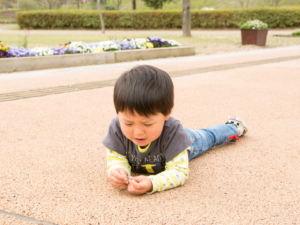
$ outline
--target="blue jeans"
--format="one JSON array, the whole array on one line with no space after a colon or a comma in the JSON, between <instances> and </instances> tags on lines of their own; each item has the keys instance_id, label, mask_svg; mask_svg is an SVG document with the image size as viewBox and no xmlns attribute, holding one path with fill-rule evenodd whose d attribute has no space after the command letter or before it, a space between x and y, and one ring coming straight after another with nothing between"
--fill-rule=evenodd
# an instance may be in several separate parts
<instances>
[{"instance_id":1,"label":"blue jeans","mask_svg":"<svg viewBox=\"0 0 300 225\"><path fill-rule=\"evenodd\" d=\"M225 125L227 124L221 124L223 125L218 125L209 127L205 129L193 130L189 130L191 129L184 128L186 132L190 138L193 142L194 143L190 146L191 152L191 154L189 158L189 161L203 154L208 151L208 150L214 146L222 145L223 144L229 142L236 141L236 137L238 133L238 131L235 125L231 124Z\"/></svg>"}]
</instances>

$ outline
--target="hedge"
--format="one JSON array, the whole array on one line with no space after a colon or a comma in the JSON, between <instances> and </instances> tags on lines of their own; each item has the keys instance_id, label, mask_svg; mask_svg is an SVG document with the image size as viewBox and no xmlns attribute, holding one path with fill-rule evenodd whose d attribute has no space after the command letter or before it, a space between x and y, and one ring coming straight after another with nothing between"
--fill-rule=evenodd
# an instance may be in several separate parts
<instances>
[{"instance_id":1,"label":"hedge","mask_svg":"<svg viewBox=\"0 0 300 225\"><path fill-rule=\"evenodd\" d=\"M300 26L300 7L288 7L284 8L267 8L245 9L229 9L223 10L201 11L191 11L192 28L237 28L247 21L250 20L258 19L268 24L269 28L283 28ZM53 10L49 11L37 11L17 12L17 22L22 29L64 29L69 28L100 29L100 25L98 13L97 11L66 11ZM133 29L153 29L176 28L181 28L182 24L182 11L176 11L151 10L153 11L103 11L105 25L107 29L124 29L128 28Z\"/></svg>"}]
</instances>

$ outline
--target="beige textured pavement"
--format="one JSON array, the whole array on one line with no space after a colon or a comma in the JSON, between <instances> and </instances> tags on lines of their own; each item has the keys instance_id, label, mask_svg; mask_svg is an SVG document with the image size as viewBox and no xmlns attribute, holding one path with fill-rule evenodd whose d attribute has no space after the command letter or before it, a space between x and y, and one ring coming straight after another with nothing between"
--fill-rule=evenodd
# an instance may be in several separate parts
<instances>
[{"instance_id":1,"label":"beige textured pavement","mask_svg":"<svg viewBox=\"0 0 300 225\"><path fill-rule=\"evenodd\" d=\"M111 119L116 116L112 99L113 87L104 88L0 103L0 209L33 218L58 224L229 224L300 224L300 149L299 145L300 133L300 60L288 61L173 78L175 89L175 105L173 116L180 120L185 127L197 129L225 122L227 116L233 114L241 117L248 123L250 131L240 142L216 147L190 163L190 177L183 187L151 195L136 196L129 194L126 190L120 191L112 187L107 179L105 155L106 151L101 142L106 134ZM298 55L300 47L294 47L215 56L198 56L183 58L157 60L65 69L8 74L0 75L0 89L2 93L46 87L116 78L120 73L136 64L150 64L170 72L203 67L265 59ZM0 224L29 224L11 218L0 214Z\"/></svg>"},{"instance_id":2,"label":"beige textured pavement","mask_svg":"<svg viewBox=\"0 0 300 225\"><path fill-rule=\"evenodd\" d=\"M193 69L224 65L263 60L280 58L292 56L300 56L299 52L300 46L292 46L283 48L260 50L245 52L230 53L225 55L212 55L208 56L202 55L197 55L189 57L183 57L159 59L143 61L143 60L131 62L93 66L73 67L69 68L34 71L28 72L4 73L0 74L0 93L4 93L11 92L29 90L37 88L41 88L71 85L79 83L83 83L115 79L124 71L129 69L137 65L141 65L146 63L160 68L169 72L191 70Z\"/></svg>"}]
</instances>

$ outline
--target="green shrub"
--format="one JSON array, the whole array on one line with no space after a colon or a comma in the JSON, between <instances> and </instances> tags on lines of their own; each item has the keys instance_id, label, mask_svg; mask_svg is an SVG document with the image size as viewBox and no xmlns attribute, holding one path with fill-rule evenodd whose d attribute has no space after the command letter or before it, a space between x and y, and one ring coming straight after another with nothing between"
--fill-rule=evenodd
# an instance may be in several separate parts
<instances>
[{"instance_id":1,"label":"green shrub","mask_svg":"<svg viewBox=\"0 0 300 225\"><path fill-rule=\"evenodd\" d=\"M116 10L114 6L105 6L104 9L107 10Z\"/></svg>"},{"instance_id":2,"label":"green shrub","mask_svg":"<svg viewBox=\"0 0 300 225\"><path fill-rule=\"evenodd\" d=\"M299 35L300 35L300 29L296 30L291 34L296 36Z\"/></svg>"},{"instance_id":3,"label":"green shrub","mask_svg":"<svg viewBox=\"0 0 300 225\"><path fill-rule=\"evenodd\" d=\"M300 7L289 7L285 8L271 8L249 9L231 9L227 10L195 11L191 13L192 28L238 28L244 23L250 20L254 20L258 19L267 23L269 28L283 28L300 26ZM56 29L75 28L98 29L100 28L99 16L97 11L64 11L56 10L46 11L35 11L19 12L17 15L17 22L21 28L34 29ZM181 28L182 24L182 11L150 10L152 11L103 11L104 22L107 29L124 29L128 28L133 29L150 29Z\"/></svg>"}]
</instances>

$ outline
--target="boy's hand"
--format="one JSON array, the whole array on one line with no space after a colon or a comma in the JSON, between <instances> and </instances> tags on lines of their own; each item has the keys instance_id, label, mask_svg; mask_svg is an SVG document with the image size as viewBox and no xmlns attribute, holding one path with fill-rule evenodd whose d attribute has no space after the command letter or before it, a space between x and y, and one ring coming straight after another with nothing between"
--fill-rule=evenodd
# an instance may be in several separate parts
<instances>
[{"instance_id":1,"label":"boy's hand","mask_svg":"<svg viewBox=\"0 0 300 225\"><path fill-rule=\"evenodd\" d=\"M127 177L127 173L125 169L121 168L116 168L111 171L109 177L110 182L112 185L113 186L118 189L122 189L126 187L128 184Z\"/></svg>"},{"instance_id":2,"label":"boy's hand","mask_svg":"<svg viewBox=\"0 0 300 225\"><path fill-rule=\"evenodd\" d=\"M128 191L133 194L144 194L145 192L152 191L153 187L151 180L146 176L139 176L137 177L133 177L129 180Z\"/></svg>"}]
</instances>

